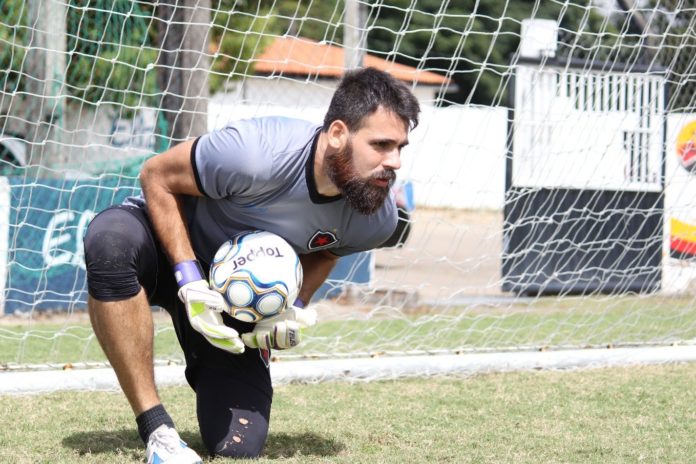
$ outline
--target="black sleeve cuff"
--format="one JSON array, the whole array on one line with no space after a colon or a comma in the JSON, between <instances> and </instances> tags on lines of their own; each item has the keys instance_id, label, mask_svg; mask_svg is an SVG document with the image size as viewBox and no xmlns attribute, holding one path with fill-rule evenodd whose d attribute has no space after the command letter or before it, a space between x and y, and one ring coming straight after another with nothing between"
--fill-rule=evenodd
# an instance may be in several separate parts
<instances>
[{"instance_id":1,"label":"black sleeve cuff","mask_svg":"<svg viewBox=\"0 0 696 464\"><path fill-rule=\"evenodd\" d=\"M196 159L196 148L199 141L201 137L197 137L194 142L192 146L190 155L191 163L192 168L196 184L199 191L202 195L209 197L209 195L204 191L197 166Z\"/></svg>"}]
</instances>

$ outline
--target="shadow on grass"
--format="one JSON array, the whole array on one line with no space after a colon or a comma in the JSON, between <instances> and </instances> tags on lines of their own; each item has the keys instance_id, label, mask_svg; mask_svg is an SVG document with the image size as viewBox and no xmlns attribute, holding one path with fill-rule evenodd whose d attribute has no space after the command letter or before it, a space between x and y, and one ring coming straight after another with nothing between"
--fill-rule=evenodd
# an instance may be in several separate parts
<instances>
[{"instance_id":1,"label":"shadow on grass","mask_svg":"<svg viewBox=\"0 0 696 464\"><path fill-rule=\"evenodd\" d=\"M80 455L91 454L102 454L106 453L113 454L126 454L131 455L137 458L142 458L145 453L145 446L134 428L108 431L106 430L75 433L66 437L62 440L62 444L77 451ZM188 443L191 448L200 453L204 453L204 448L199 435L195 433L185 432L179 431L181 438Z\"/></svg>"},{"instance_id":2,"label":"shadow on grass","mask_svg":"<svg viewBox=\"0 0 696 464\"><path fill-rule=\"evenodd\" d=\"M144 457L145 447L135 429L108 430L75 433L64 438L62 444L77 451L80 455L95 454L125 454L137 459ZM269 434L263 453L264 458L287 458L297 456L333 456L345 449L345 445L330 438L323 437L315 433L273 433ZM181 438L188 443L190 447L203 456L208 454L198 434L184 431L180 431Z\"/></svg>"},{"instance_id":3,"label":"shadow on grass","mask_svg":"<svg viewBox=\"0 0 696 464\"><path fill-rule=\"evenodd\" d=\"M308 432L295 434L281 433L270 433L266 442L262 456L268 458L287 458L297 456L333 456L345 449L345 445L330 438L323 437L317 434Z\"/></svg>"}]
</instances>

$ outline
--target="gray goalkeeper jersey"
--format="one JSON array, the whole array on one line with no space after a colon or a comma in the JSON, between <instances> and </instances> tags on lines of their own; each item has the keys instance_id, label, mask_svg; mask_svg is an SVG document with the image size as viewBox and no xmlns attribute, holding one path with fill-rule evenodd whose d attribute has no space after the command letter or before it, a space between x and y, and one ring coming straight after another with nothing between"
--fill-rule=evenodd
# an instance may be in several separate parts
<instances>
[{"instance_id":1,"label":"gray goalkeeper jersey","mask_svg":"<svg viewBox=\"0 0 696 464\"><path fill-rule=\"evenodd\" d=\"M397 224L397 212L394 198L391 194L380 209L372 215L364 215L352 209L341 196L331 197L322 196L317 192L314 179L313 162L320 126L305 121L280 117L268 117L237 121L198 138L192 147L191 160L198 187L204 197L187 197L184 206L194 252L201 261L209 263L218 247L238 232L255 229L270 231L286 239L299 254L325 249L340 256L377 247L391 235Z\"/></svg>"}]
</instances>

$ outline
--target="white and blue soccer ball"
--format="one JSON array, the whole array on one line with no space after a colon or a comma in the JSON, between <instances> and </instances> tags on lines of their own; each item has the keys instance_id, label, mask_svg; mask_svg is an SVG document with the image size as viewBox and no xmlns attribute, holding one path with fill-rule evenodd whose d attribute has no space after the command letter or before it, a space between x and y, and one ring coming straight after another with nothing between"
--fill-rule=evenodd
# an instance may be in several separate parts
<instances>
[{"instance_id":1,"label":"white and blue soccer ball","mask_svg":"<svg viewBox=\"0 0 696 464\"><path fill-rule=\"evenodd\" d=\"M211 287L223 295L230 309L230 314L237 319L246 322L257 322L265 318L280 314L297 299L303 276L301 263L295 251L283 238L269 231L245 231L222 244L216 253L211 265L209 282Z\"/></svg>"}]
</instances>

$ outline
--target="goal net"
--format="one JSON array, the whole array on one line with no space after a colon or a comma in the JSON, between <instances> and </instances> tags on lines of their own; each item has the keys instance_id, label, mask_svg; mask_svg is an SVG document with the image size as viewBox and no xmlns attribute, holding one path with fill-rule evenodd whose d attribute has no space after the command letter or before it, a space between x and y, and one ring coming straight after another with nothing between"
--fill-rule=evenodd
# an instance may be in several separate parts
<instances>
[{"instance_id":1,"label":"goal net","mask_svg":"<svg viewBox=\"0 0 696 464\"><path fill-rule=\"evenodd\" d=\"M234 119L278 114L320 122L338 80L347 67L371 66L388 71L411 87L422 105L421 121L403 152L396 192L402 220L388 247L342 259L313 301L321 322L307 332L306 343L294 350L275 354L280 358L337 358L424 354L452 354L690 344L696 335L696 212L695 18L696 10L680 0L443 2L427 0L313 2L298 0L263 2L224 0L184 0L164 2L85 0L1 0L0 11L0 370L106 365L104 357L89 324L82 239L90 220L101 210L139 191L138 172L146 158ZM157 362L182 361L171 325L163 311L155 309Z\"/></svg>"}]
</instances>

